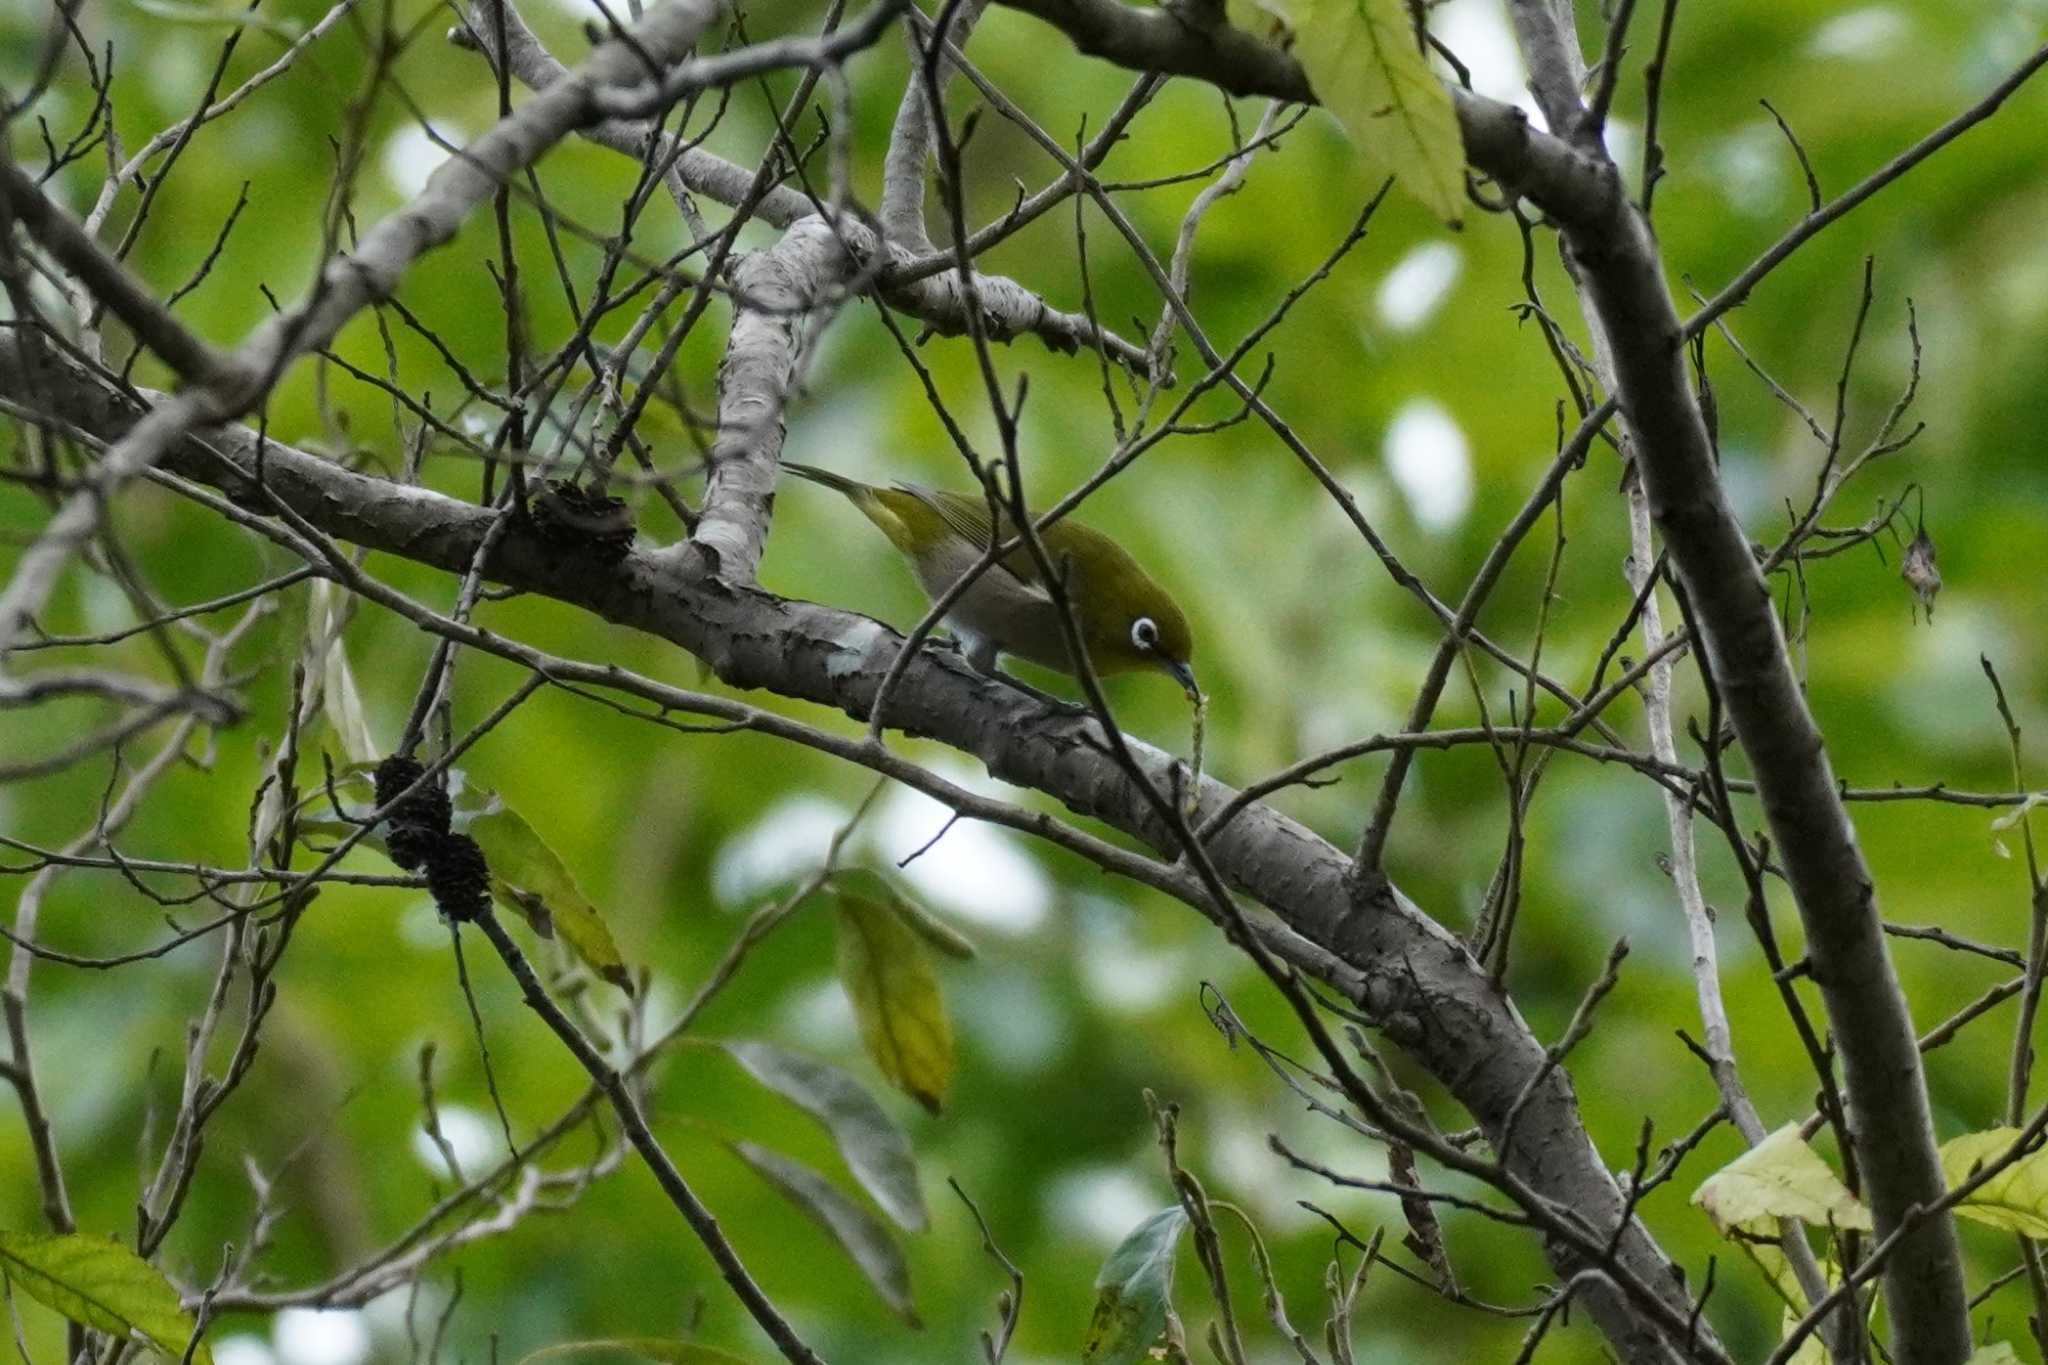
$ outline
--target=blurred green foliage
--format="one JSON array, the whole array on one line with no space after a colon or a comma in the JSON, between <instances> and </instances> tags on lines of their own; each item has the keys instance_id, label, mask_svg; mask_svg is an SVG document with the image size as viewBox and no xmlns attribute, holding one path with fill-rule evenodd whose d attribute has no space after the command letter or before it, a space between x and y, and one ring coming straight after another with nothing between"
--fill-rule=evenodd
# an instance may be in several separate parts
<instances>
[{"instance_id":1,"label":"blurred green foliage","mask_svg":"<svg viewBox=\"0 0 2048 1365\"><path fill-rule=\"evenodd\" d=\"M838 1172L829 1137L719 1053L687 1050L663 1064L653 1117L675 1158L804 1335L834 1362L974 1360L1001 1280L950 1177L971 1194L1027 1283L1014 1365L1075 1359L1102 1257L1168 1193L1142 1091L1183 1105L1185 1158L1266 1227L1297 1324L1318 1324L1331 1244L1309 1199L1355 1229L1399 1241L1395 1203L1289 1172L1264 1136L1371 1175L1382 1158L1317 1121L1204 1019L1203 982L1274 1042L1299 1050L1281 1009L1205 921L1068 855L960 826L902 875L921 900L978 941L973 961L937 958L959 1051L946 1111L936 1117L884 1086L835 979L829 903L807 905L747 962L698 1030L802 1048L864 1077L914 1138L932 1227L907 1239L921 1332L905 1329L803 1215L766 1191L721 1140L744 1137ZM2048 91L2028 87L1988 123L1796 254L1728 320L1780 384L1826 418L1868 257L1877 297L1845 395L1853 450L1904 384L1909 299L1925 346L1911 447L1875 465L1838 503L1837 525L1922 487L1947 589L1916 626L1891 540L1807 569L1812 618L1797 653L1839 773L1851 783L2010 790L2009 758L1977 656L1997 667L2026 730L2034 782L2048 731ZM1275 358L1268 397L1438 595L1454 599L1554 449L1563 395L1534 323L1517 323L1525 245L1511 220L1475 212L1455 236L1399 195L1262 349ZM264 1265L280 1289L314 1282L398 1233L445 1179L420 1130L416 1054L439 1045L441 1099L496 1151L484 1076L446 935L422 896L331 887L314 903L280 973L280 997L254 1071L213 1129L166 1263L204 1283L251 1211L250 1159L277 1179L287 1212ZM1212 710L1209 766L1232 782L1375 730L1397 730L1435 643L1434 619L1397 588L1299 466L1257 421L1167 443L1089 503L1088 519L1115 534L1176 591L1195 621ZM1831 196L1973 100L2048 30L2048 4L1877 3L1860 9L1807 1L1680 6L1662 113L1658 229L1675 289L1712 293L1787 229L1806 206L1799 166L1760 99L1795 130ZM653 1020L671 1019L751 911L813 871L866 774L761 736L676 735L544 690L463 762L545 836L651 975ZM359 120L358 225L388 214L438 157L414 112L458 144L490 123L497 92L475 56L442 42L446 9L369 2L233 116L199 131L140 230L131 264L168 293L205 258L245 186L250 202L206 280L178 306L200 334L226 346L312 281L337 154ZM1657 865L1665 818L1656 790L1632 772L1560 757L1529 817L1524 910L1506 983L1537 1034L1551 1039L1625 933L1636 949L1571 1068L1595 1138L1625 1168L1647 1117L1658 1142L1688 1131L1716 1102L1673 1029L1697 1030L1677 903ZM458 1293L444 1355L496 1359L580 1337L681 1336L767 1361L770 1353L643 1169L629 1162L570 1210L478 1243L432 1274L412 1311L422 1334ZM32 973L38 1059L82 1228L132 1231L139 1140L174 1102L186 1020L201 1007L215 955L210 942L112 973L39 966ZM1339 131L1314 113L1202 222L1191 296L1209 334L1227 345L1341 240L1372 187ZM965 475L919 385L866 302L844 308L820 340L791 417L788 456L862 475L958 483ZM2001 854L1987 811L1967 806L1860 804L1854 813L1887 918L2024 947L2023 865ZM280 732L305 587L237 653L251 717L190 750L119 840L131 855L238 863L265 746ZM1388 864L1405 891L1455 931L1479 904L1506 830L1495 759L1481 747L1420 757ZM780 501L762 580L907 627L923 601L888 545L836 499L799 487ZM1601 449L1568 486L1545 667L1582 683L1628 599L1612 451ZM1812 488L1823 450L1717 336L1708 342L1724 473L1754 536L1772 542ZM97 52L111 44L115 125L126 150L201 98L227 29L109 0L80 16ZM1702 839L1744 1077L1769 1125L1809 1110L1814 1086L1738 908L1733 864ZM112 514L120 540L167 601L196 602L292 567L267 544L139 487ZM997 353L1011 380L1027 372L1026 466L1042 503L1087 474L1111 448L1101 373L1028 340ZM1132 78L1072 54L1062 39L998 6L973 38L972 55L1057 138L1096 126ZM489 214L408 275L398 296L478 376L504 372ZM1360 1358L1375 1361L1506 1359L1525 1324L1458 1310L1383 1270L1368 1290ZM470 954L490 1057L521 1132L553 1118L585 1080L486 955ZM267 409L277 438L394 467L402 455L387 395L316 362L287 377ZM1215 92L1171 82L1102 173L1138 181L1206 165L1228 150L1233 113ZM72 872L54 883L40 933L77 954L115 954L160 941L165 917L115 874ZM490 629L686 685L707 684L675 649L543 601L491 602ZM2002 1120L2010 1005L1932 1056L1942 1136ZM375 733L397 733L431 644L402 621L364 607L347 634ZM1533 1239L1447 1213L1451 1252L1477 1298L1527 1305L1550 1274ZM0 827L44 846L87 825L110 777L104 760L0 790ZM892 37L850 68L853 190L870 205L906 69ZM985 111L967 151L970 213L984 223L1054 173L1023 135ZM435 348L387 313L353 323L337 350L374 375L395 368L445 412L461 394ZM1092 294L1105 322L1141 338L1159 315L1147 276L1093 208L1081 210ZM549 155L537 183L554 208L600 237L634 167L593 146ZM1698 1277L1723 1248L1684 1200L1739 1149L1724 1128L1642 1210L1657 1236ZM982 262L1078 309L1083 294L1070 205L1005 242ZM1924 1030L2004 977L2007 969L1916 941L1895 954ZM514 203L528 329L550 348L571 330L549 243L530 202ZM885 868L937 834L946 814L923 799L889 791L851 848ZM1439 31L1485 78L1515 86L1498 5L1458 0L1436 11ZM1532 535L1481 621L1501 641L1526 649L1553 537ZM1744 1359L1767 1349L1776 1308L1725 1256L1709 1315ZM1349 765L1340 784L1278 803L1344 846L1356 838L1379 760ZM920 350L949 409L989 449L994 428L969 346L928 341ZM735 89L710 147L751 165L793 77ZM83 701L9 714L0 761L57 749L107 716ZM0 1226L41 1226L29 1147L17 1121L0 1124ZM126 624L115 586L75 570L41 624L75 632ZM1186 742L1176 689L1138 677L1114 685L1136 732ZM1157 252L1169 249L1201 180L1121 196ZM245 1314L214 1331L316 1365L337 1338ZM0 8L0 81L18 89L48 16L36 0ZM683 345L673 374L696 408L709 411L723 305ZM93 101L75 51L34 111L62 145ZM1639 13L1613 144L1633 169L1653 6ZM455 707L470 723L519 681L499 662L465 657ZM1410 453L1405 484L1388 437L1427 403L1457 435ZM354 105L385 26L420 35L395 58L396 87ZM14 487L0 490L1 570L45 507ZM564 55L580 51L582 9L535 3L527 18ZM2009 1268L2011 1237L1964 1227L1974 1287ZM1556 317L1575 312L1547 235L1536 235L1532 277ZM374 554L368 568L445 608L443 576ZM406 1351L403 1298L369 1313L368 1350ZM657 203L634 231L648 255L687 240L678 217ZM275 58L279 40L251 29L226 66L229 86ZM2024 1336L2023 1282L1979 1311L1992 1335ZM1591 1327L1578 1320L1546 1346L1545 1360L1601 1359ZM100 153L52 184L75 211L98 193ZM478 470L458 455L429 462L436 486L475 496ZM658 404L645 432L660 458L695 457ZM587 290L600 248L559 238L569 278ZM971 786L978 771L929 744L898 742ZM13 152L32 170L44 157L34 118L14 128ZM755 18L755 35L814 23L810 6ZM276 0L264 13L303 26L318 0ZM1470 724L1470 689L1453 691L1437 722ZM1496 716L1517 677L1480 669ZM57 1327L30 1317L37 1358L55 1358ZM142 638L96 656L157 666ZM674 535L654 498L639 503L643 532ZM1467 1120L1408 1068L1448 1128ZM104 236L118 240L137 202L119 196ZM846 718L756 695L825 726ZM1613 720L1633 736L1641 716L1624 701ZM1779 934L1796 944L1796 921L1778 905Z\"/></svg>"}]
</instances>

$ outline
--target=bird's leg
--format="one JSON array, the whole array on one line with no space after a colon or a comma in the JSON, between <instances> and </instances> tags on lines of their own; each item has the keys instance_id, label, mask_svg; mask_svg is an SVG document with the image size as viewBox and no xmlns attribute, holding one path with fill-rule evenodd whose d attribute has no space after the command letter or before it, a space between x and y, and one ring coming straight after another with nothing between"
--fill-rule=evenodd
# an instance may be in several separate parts
<instances>
[{"instance_id":1,"label":"bird's leg","mask_svg":"<svg viewBox=\"0 0 2048 1365\"><path fill-rule=\"evenodd\" d=\"M999 669L989 669L988 675L1003 682L1062 716L1079 716L1093 714L1089 707L1051 694Z\"/></svg>"},{"instance_id":2,"label":"bird's leg","mask_svg":"<svg viewBox=\"0 0 2048 1365\"><path fill-rule=\"evenodd\" d=\"M962 629L956 626L953 630L953 634L961 649L966 662L976 671L985 675L998 676L997 660L1000 649L994 640L986 636Z\"/></svg>"},{"instance_id":3,"label":"bird's leg","mask_svg":"<svg viewBox=\"0 0 2048 1365\"><path fill-rule=\"evenodd\" d=\"M998 668L996 663L1001 647L989 637L954 627L953 632L961 647L966 662L978 672L1001 681L1061 715L1089 714L1088 708L1048 693Z\"/></svg>"}]
</instances>

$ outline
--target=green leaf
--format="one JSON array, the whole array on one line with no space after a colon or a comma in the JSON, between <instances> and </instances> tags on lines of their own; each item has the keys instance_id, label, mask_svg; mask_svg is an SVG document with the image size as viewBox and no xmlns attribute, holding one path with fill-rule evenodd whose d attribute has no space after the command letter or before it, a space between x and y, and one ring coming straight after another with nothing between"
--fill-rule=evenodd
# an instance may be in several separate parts
<instances>
[{"instance_id":1,"label":"green leaf","mask_svg":"<svg viewBox=\"0 0 2048 1365\"><path fill-rule=\"evenodd\" d=\"M2021 1157L1986 1181L1954 1207L1957 1215L2033 1237L2048 1237L2048 1148ZM1951 1188L1962 1183L1982 1166L2002 1155L2022 1135L2018 1128L2006 1127L1961 1136L1941 1146L1940 1156L1946 1181Z\"/></svg>"},{"instance_id":2,"label":"green leaf","mask_svg":"<svg viewBox=\"0 0 2048 1365\"><path fill-rule=\"evenodd\" d=\"M800 1209L819 1223L847 1252L889 1308L911 1327L921 1326L913 1305L907 1263L888 1229L812 1168L776 1152L738 1138L726 1143L731 1150Z\"/></svg>"},{"instance_id":3,"label":"green leaf","mask_svg":"<svg viewBox=\"0 0 2048 1365\"><path fill-rule=\"evenodd\" d=\"M444 775L453 808L452 829L475 838L489 864L493 897L505 909L521 915L544 939L559 936L577 956L610 983L631 994L633 981L610 931L563 861L523 816L488 789L470 784L462 770L449 768ZM336 792L344 797L359 789L364 801L343 800L342 810L356 820L370 813L368 765L351 764L337 771ZM308 801L298 826L303 834L339 837L355 827L330 816L323 791ZM365 840L383 850L385 829L381 824Z\"/></svg>"},{"instance_id":4,"label":"green leaf","mask_svg":"<svg viewBox=\"0 0 2048 1365\"><path fill-rule=\"evenodd\" d=\"M0 1231L0 1269L31 1297L85 1327L127 1340L141 1338L174 1360L182 1360L189 1348L197 1365L211 1365L211 1354L203 1342L192 1345L195 1323L181 1308L178 1292L160 1271L114 1239L81 1234L53 1234Z\"/></svg>"},{"instance_id":5,"label":"green leaf","mask_svg":"<svg viewBox=\"0 0 2048 1365\"><path fill-rule=\"evenodd\" d=\"M1705 1180L1691 1197L1724 1233L1756 1220L1789 1217L1814 1225L1868 1231L1872 1226L1868 1210L1844 1187L1824 1161L1800 1138L1797 1124L1788 1124Z\"/></svg>"},{"instance_id":6,"label":"green leaf","mask_svg":"<svg viewBox=\"0 0 2048 1365\"><path fill-rule=\"evenodd\" d=\"M1419 49L1406 0L1232 0L1225 10L1232 23L1270 40L1282 29L1292 29L1292 49L1318 99L1342 125L1368 164L1395 177L1400 185L1449 226L1459 225L1465 201L1463 144L1451 95Z\"/></svg>"},{"instance_id":7,"label":"green leaf","mask_svg":"<svg viewBox=\"0 0 2048 1365\"><path fill-rule=\"evenodd\" d=\"M910 1231L922 1231L928 1223L911 1144L869 1092L845 1072L815 1059L757 1040L729 1040L720 1045L756 1080L799 1106L828 1130L848 1167L863 1188L898 1225Z\"/></svg>"},{"instance_id":8,"label":"green leaf","mask_svg":"<svg viewBox=\"0 0 2048 1365\"><path fill-rule=\"evenodd\" d=\"M1143 1358L1165 1330L1170 1304L1174 1255L1186 1220L1185 1211L1178 1204L1153 1214L1130 1233L1104 1263L1095 1281L1096 1302L1081 1356L1083 1365L1132 1365Z\"/></svg>"},{"instance_id":9,"label":"green leaf","mask_svg":"<svg viewBox=\"0 0 2048 1365\"><path fill-rule=\"evenodd\" d=\"M517 1365L526 1365L543 1360L583 1354L597 1354L635 1357L658 1362L662 1365L749 1365L741 1358L712 1347L664 1338L640 1338L636 1337L587 1340L561 1343L536 1350L521 1358Z\"/></svg>"},{"instance_id":10,"label":"green leaf","mask_svg":"<svg viewBox=\"0 0 2048 1365\"><path fill-rule=\"evenodd\" d=\"M842 891L837 898L839 913L839 969L869 1055L889 1081L935 1114L941 1109L950 1081L953 1062L953 1034L936 973L921 937L892 905Z\"/></svg>"},{"instance_id":11,"label":"green leaf","mask_svg":"<svg viewBox=\"0 0 2048 1365\"><path fill-rule=\"evenodd\" d=\"M1997 1342L1980 1347L1966 1360L1965 1365L2020 1365L2020 1360L2012 1346L2006 1342Z\"/></svg>"},{"instance_id":12,"label":"green leaf","mask_svg":"<svg viewBox=\"0 0 2048 1365\"><path fill-rule=\"evenodd\" d=\"M586 898L563 861L523 817L487 790L475 789L464 797L483 807L467 817L466 832L478 842L489 864L494 898L508 909L523 915L544 938L558 933L573 952L601 976L630 995L633 983L615 942L596 907Z\"/></svg>"}]
</instances>

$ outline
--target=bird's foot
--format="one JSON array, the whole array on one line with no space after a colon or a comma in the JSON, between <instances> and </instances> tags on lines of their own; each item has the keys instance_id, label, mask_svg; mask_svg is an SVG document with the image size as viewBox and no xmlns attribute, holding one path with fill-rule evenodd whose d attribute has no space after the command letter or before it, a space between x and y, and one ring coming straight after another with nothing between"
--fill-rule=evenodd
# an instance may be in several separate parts
<instances>
[{"instance_id":1,"label":"bird's foot","mask_svg":"<svg viewBox=\"0 0 2048 1365\"><path fill-rule=\"evenodd\" d=\"M1061 717L1071 717L1093 715L1090 708L1044 691L1000 669L991 669L989 675L1031 698Z\"/></svg>"}]
</instances>

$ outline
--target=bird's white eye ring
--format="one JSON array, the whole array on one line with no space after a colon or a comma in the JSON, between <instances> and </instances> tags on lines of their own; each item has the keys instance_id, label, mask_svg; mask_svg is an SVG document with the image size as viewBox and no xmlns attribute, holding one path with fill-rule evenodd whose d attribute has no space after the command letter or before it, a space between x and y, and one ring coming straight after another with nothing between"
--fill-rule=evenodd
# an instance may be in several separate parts
<instances>
[{"instance_id":1,"label":"bird's white eye ring","mask_svg":"<svg viewBox=\"0 0 2048 1365\"><path fill-rule=\"evenodd\" d=\"M1149 651L1158 645L1158 633L1156 625L1150 617L1139 617L1133 623L1131 631L1131 639L1136 648Z\"/></svg>"}]
</instances>

